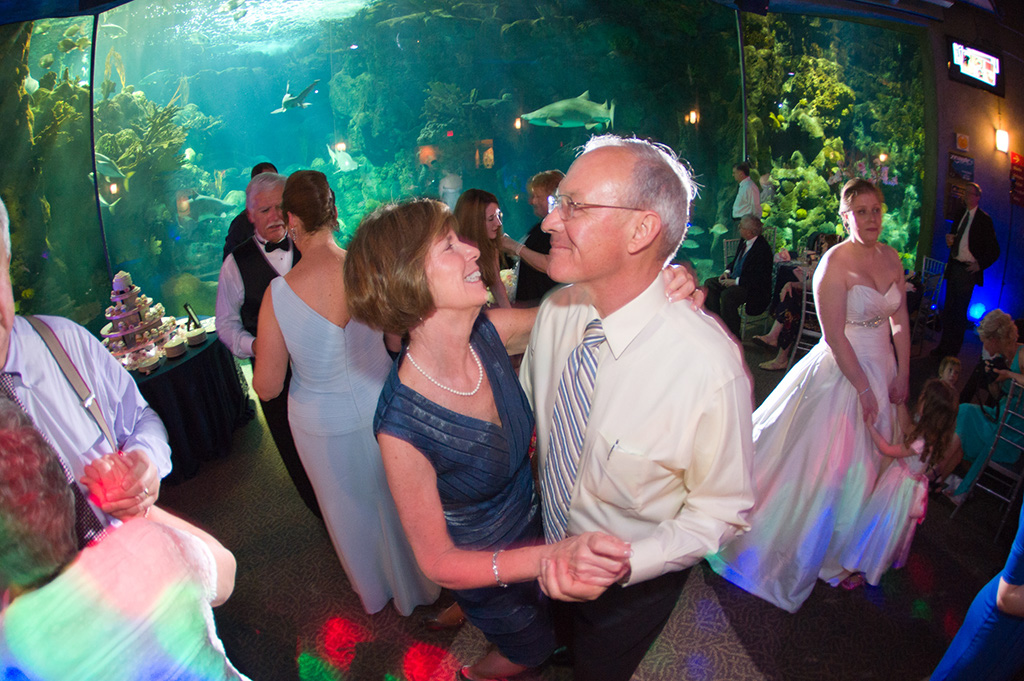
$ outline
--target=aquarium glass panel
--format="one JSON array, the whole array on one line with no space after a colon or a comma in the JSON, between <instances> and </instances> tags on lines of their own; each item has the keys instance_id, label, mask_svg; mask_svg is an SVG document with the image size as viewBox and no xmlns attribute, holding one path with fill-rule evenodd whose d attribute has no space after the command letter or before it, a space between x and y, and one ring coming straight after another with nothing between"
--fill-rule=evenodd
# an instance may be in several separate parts
<instances>
[{"instance_id":1,"label":"aquarium glass panel","mask_svg":"<svg viewBox=\"0 0 1024 681\"><path fill-rule=\"evenodd\" d=\"M90 136L90 95L93 17L79 17L67 19L51 19L0 26L5 53L0 54L5 93L0 109L4 130L0 137L0 192L11 217L12 260L11 277L18 312L63 315L98 330L110 289L93 179Z\"/></svg>"},{"instance_id":2,"label":"aquarium glass panel","mask_svg":"<svg viewBox=\"0 0 1024 681\"><path fill-rule=\"evenodd\" d=\"M736 13L708 0L511 2L218 0L135 0L88 20L46 20L33 40L30 63L68 80L59 136L64 154L52 158L59 171L45 193L56 220L33 199L32 243L21 258L34 260L19 285L56 302L46 310L97 320L109 300L101 244L105 234L111 271L128 270L140 288L178 316L187 301L201 314L213 314L224 240L230 221L244 209L244 192L252 165L269 159L284 175L307 167L325 171L338 198L340 243L346 243L364 214L386 202L427 194L453 203L461 190L476 187L495 193L505 214L505 230L518 239L537 221L527 201L526 180L540 170L568 168L582 143L601 131L652 138L673 148L690 163L702 191L691 214L692 228L680 254L710 273L736 190L729 168L744 155ZM78 240L58 239L59 248L73 248L77 256L55 267L53 229L74 229ZM93 127L85 109L91 96Z\"/></svg>"},{"instance_id":3,"label":"aquarium glass panel","mask_svg":"<svg viewBox=\"0 0 1024 681\"><path fill-rule=\"evenodd\" d=\"M919 233L925 137L921 34L856 23L790 15L770 14L766 17L744 14L749 154L759 174L770 174L774 197L762 207L767 227L777 229L779 247L804 248L813 234L842 232L838 211L838 192L847 180L857 177L870 179L884 191L886 209L881 240L899 250L907 268L914 267Z\"/></svg>"},{"instance_id":4,"label":"aquarium glass panel","mask_svg":"<svg viewBox=\"0 0 1024 681\"><path fill-rule=\"evenodd\" d=\"M535 222L524 185L536 171L567 167L589 135L606 130L655 138L675 148L695 167L706 196L695 208L692 253L708 259L719 205L715 197L732 183L728 168L742 150L735 14L708 1L599 3L319 2L193 0L186 2L136 0L99 16L94 95L96 153L111 176L100 171L103 218L114 269L128 269L143 288L175 312L187 300L202 314L212 314L223 243L230 222L242 209L251 166L268 159L284 174L308 167L326 172L336 193L341 225L338 240L345 244L364 214L383 203L419 195L441 197L453 204L460 188L483 188L499 196L508 232L519 238ZM689 122L690 111L700 111L700 122Z\"/></svg>"}]
</instances>

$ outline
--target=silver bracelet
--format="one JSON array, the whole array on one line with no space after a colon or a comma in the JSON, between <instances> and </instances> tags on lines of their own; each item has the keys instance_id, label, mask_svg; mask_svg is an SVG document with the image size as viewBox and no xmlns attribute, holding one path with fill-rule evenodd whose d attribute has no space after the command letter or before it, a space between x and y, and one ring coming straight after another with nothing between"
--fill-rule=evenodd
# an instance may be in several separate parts
<instances>
[{"instance_id":1,"label":"silver bracelet","mask_svg":"<svg viewBox=\"0 0 1024 681\"><path fill-rule=\"evenodd\" d=\"M498 555L504 550L500 549L495 551L492 555L492 569L497 586L503 588L507 588L508 584L502 581L499 575L499 572L497 562Z\"/></svg>"},{"instance_id":2,"label":"silver bracelet","mask_svg":"<svg viewBox=\"0 0 1024 681\"><path fill-rule=\"evenodd\" d=\"M870 386L859 392L858 395L859 396L864 394L870 391L871 390Z\"/></svg>"},{"instance_id":3,"label":"silver bracelet","mask_svg":"<svg viewBox=\"0 0 1024 681\"><path fill-rule=\"evenodd\" d=\"M524 243L518 243L518 244L515 250L515 255L516 257L520 257L522 251L525 245Z\"/></svg>"}]
</instances>

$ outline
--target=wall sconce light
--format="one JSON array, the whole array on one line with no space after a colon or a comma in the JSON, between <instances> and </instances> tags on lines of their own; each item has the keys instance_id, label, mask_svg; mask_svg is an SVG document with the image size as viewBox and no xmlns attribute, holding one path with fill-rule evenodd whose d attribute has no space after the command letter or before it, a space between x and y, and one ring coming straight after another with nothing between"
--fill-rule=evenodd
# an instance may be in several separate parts
<instances>
[{"instance_id":1,"label":"wall sconce light","mask_svg":"<svg viewBox=\"0 0 1024 681\"><path fill-rule=\"evenodd\" d=\"M878 156L879 163L883 163L887 161L888 157L888 156L885 152L881 152Z\"/></svg>"},{"instance_id":2,"label":"wall sconce light","mask_svg":"<svg viewBox=\"0 0 1024 681\"><path fill-rule=\"evenodd\" d=\"M1008 131L1000 129L996 129L996 149L1001 152L1005 153L1008 152L1009 146L1009 138Z\"/></svg>"},{"instance_id":3,"label":"wall sconce light","mask_svg":"<svg viewBox=\"0 0 1024 681\"><path fill-rule=\"evenodd\" d=\"M690 124L696 125L699 121L699 113L695 110L691 110L688 115L686 119Z\"/></svg>"},{"instance_id":4,"label":"wall sconce light","mask_svg":"<svg viewBox=\"0 0 1024 681\"><path fill-rule=\"evenodd\" d=\"M522 127L522 122L521 118L517 117L514 122L514 128L519 131Z\"/></svg>"}]
</instances>

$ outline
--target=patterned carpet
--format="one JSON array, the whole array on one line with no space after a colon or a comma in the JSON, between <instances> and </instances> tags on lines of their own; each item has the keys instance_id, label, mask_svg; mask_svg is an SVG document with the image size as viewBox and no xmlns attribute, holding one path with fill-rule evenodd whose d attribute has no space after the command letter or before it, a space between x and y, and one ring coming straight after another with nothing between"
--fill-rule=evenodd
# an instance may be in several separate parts
<instances>
[{"instance_id":1,"label":"patterned carpet","mask_svg":"<svg viewBox=\"0 0 1024 681\"><path fill-rule=\"evenodd\" d=\"M261 418L236 432L232 450L224 459L205 463L196 478L162 490L161 504L204 525L235 554L239 567L233 598L216 610L218 627L232 661L255 681L299 679L306 681L451 681L457 668L481 655L487 646L481 634L469 624L457 632L430 633L419 622L436 608L424 606L405 619L389 607L373 616L364 613L341 568L323 526L304 507L290 483ZM634 676L637 681L816 680L918 680L927 677L955 633L976 591L1001 568L1017 523L1011 522L998 543L992 542L998 509L986 499L975 500L951 522L952 505L943 498L933 498L925 523L919 528L908 567L888 573L879 587L845 591L819 583L803 608L793 616L731 585L700 564L693 571L668 625ZM768 354L749 344L745 351L760 402L782 376L755 368ZM936 370L932 359L914 359L912 389ZM533 678L558 681L570 679L568 668L550 667L539 671ZM979 348L967 346L961 356L977 356ZM440 606L450 602L449 594L442 594Z\"/></svg>"}]
</instances>

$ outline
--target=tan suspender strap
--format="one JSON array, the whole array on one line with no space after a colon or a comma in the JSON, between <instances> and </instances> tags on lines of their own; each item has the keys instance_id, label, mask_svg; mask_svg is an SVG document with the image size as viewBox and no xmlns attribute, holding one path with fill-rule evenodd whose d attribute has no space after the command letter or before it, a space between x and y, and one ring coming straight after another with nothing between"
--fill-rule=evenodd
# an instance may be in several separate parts
<instances>
[{"instance_id":1,"label":"tan suspender strap","mask_svg":"<svg viewBox=\"0 0 1024 681\"><path fill-rule=\"evenodd\" d=\"M71 360L66 351L50 327L40 319L34 316L26 316L25 318L33 327L41 337L59 366L63 374L77 394L82 404L83 408L87 409L103 433L110 446L113 453L117 453L119 448L97 403L94 395Z\"/></svg>"}]
</instances>

